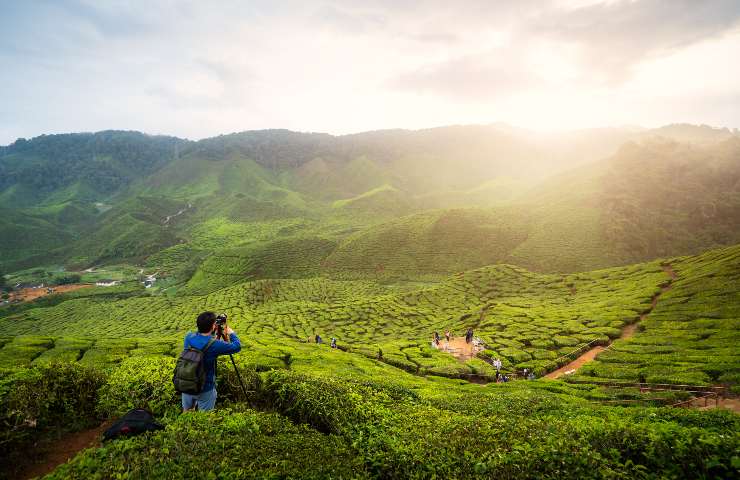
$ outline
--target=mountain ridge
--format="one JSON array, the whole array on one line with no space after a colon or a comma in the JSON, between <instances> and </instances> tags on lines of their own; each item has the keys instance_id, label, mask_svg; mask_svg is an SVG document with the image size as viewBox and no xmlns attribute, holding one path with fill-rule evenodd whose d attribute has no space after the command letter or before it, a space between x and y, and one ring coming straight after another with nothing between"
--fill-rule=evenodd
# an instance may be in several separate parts
<instances>
[{"instance_id":1,"label":"mountain ridge","mask_svg":"<svg viewBox=\"0 0 740 480\"><path fill-rule=\"evenodd\" d=\"M8 270L45 262L84 265L121 260L142 262L150 255L184 243L195 243L210 253L257 239L268 242L286 235L329 237L337 246L396 219L440 210L442 217L459 216L446 224L479 228L524 230L521 243L496 261L504 260L540 271L571 271L644 260L674 253L686 253L735 241L732 232L738 215L735 180L740 137L730 129L674 124L656 129L612 128L575 131L564 135L540 134L502 125L450 126L418 130L391 129L335 136L278 129L239 132L196 141L129 131L46 135L0 148L0 211L0 233L13 240L0 247L0 268ZM646 201L663 202L639 176L637 171L650 172L658 186L682 179L681 188L662 190L680 200L691 218L653 222L643 213L651 208ZM518 211L517 226L470 224L464 209L493 209L490 213ZM671 229L688 238L675 249L661 247ZM468 254L460 253L443 272L482 265L461 260ZM466 243L465 233L443 229L435 232ZM680 189L694 189L710 201L681 197ZM604 225L605 211L623 220ZM367 270L367 260L355 259L348 262ZM667 202L659 215L674 216ZM420 251L429 251L431 245L419 245ZM343 252L342 259L352 259L351 252ZM712 182L724 185L715 193ZM711 168L700 166L711 157ZM578 228L592 233L579 237ZM499 213L503 220L514 214ZM474 258L494 258L476 253ZM724 230L717 224L730 222Z\"/></svg>"}]
</instances>

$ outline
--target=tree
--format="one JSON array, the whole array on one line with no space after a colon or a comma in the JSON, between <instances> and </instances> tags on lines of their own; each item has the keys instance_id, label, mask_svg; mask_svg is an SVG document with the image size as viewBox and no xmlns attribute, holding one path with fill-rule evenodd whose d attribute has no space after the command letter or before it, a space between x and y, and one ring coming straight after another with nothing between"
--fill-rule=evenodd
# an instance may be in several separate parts
<instances>
[{"instance_id":1,"label":"tree","mask_svg":"<svg viewBox=\"0 0 740 480\"><path fill-rule=\"evenodd\" d=\"M0 270L0 292L13 290L12 289L11 287L7 285L7 282L4 274Z\"/></svg>"}]
</instances>

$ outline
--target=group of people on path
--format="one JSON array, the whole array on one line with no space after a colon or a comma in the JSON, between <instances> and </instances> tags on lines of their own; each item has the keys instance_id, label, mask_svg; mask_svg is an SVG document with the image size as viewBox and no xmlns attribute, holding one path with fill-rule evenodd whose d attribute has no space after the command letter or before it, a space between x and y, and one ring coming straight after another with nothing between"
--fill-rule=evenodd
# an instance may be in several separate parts
<instances>
[{"instance_id":1,"label":"group of people on path","mask_svg":"<svg viewBox=\"0 0 740 480\"><path fill-rule=\"evenodd\" d=\"M508 382L512 378L509 374L505 374L501 372L503 365L502 361L498 358L494 358L491 363L494 367L496 371L494 379L496 383ZM466 330L465 337L466 343L472 343L478 348L482 343L482 341L474 336L474 332L472 327L470 327ZM533 371L524 367L521 378L528 380L534 380L535 376ZM438 331L433 332L432 347L440 348L441 338ZM448 350L449 342L452 337L450 330L449 329L444 332L445 340L444 350Z\"/></svg>"},{"instance_id":2,"label":"group of people on path","mask_svg":"<svg viewBox=\"0 0 740 480\"><path fill-rule=\"evenodd\" d=\"M466 330L465 336L465 340L467 344L473 343L474 347L478 348L482 343L480 339L475 337L472 327L471 327ZM441 338L438 331L434 331L432 341L432 347L439 348L441 342ZM445 338L445 342L444 351L448 350L450 340L455 337L448 328L444 334Z\"/></svg>"}]
</instances>

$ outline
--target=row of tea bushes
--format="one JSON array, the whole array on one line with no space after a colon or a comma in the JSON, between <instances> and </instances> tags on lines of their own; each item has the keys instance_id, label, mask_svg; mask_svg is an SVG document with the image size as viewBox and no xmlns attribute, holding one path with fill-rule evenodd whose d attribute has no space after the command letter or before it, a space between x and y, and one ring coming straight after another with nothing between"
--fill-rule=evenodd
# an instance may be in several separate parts
<instances>
[{"instance_id":1,"label":"row of tea bushes","mask_svg":"<svg viewBox=\"0 0 740 480\"><path fill-rule=\"evenodd\" d=\"M595 362L579 370L577 379L644 381L652 383L666 383L700 385L720 383L729 384L736 390L740 379L740 352L737 348L740 336L740 247L729 247L693 257L683 257L670 262L677 276L670 289L661 296L654 309L640 325L637 334L628 340L614 342L610 349L600 354Z\"/></svg>"}]
</instances>

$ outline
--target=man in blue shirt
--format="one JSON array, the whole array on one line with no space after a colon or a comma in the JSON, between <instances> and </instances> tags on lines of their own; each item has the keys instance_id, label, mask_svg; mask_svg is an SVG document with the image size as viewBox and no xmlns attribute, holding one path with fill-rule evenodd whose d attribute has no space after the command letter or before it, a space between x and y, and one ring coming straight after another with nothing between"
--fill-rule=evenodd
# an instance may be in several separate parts
<instances>
[{"instance_id":1,"label":"man in blue shirt","mask_svg":"<svg viewBox=\"0 0 740 480\"><path fill-rule=\"evenodd\" d=\"M217 395L215 381L215 373L216 361L218 356L238 353L241 349L240 341L235 333L228 325L224 325L224 333L230 341L215 340L207 350L203 359L206 375L206 381L200 394L194 395L182 393L182 406L184 411L193 410L197 404L198 411L208 411L214 408ZM207 311L200 314L197 318L198 333L189 332L186 336L184 342L184 350L191 346L200 350L206 346L216 330L216 313Z\"/></svg>"}]
</instances>

